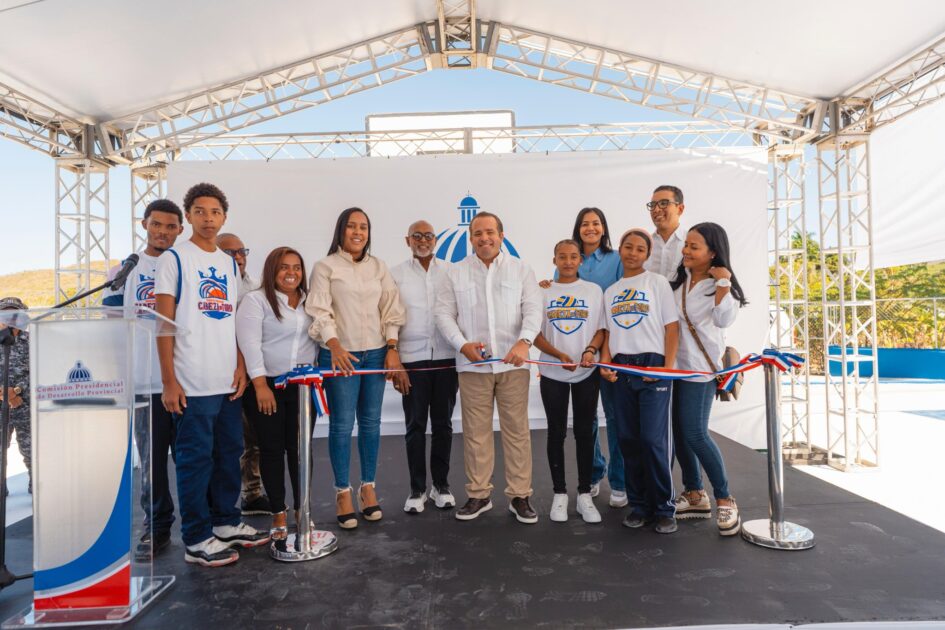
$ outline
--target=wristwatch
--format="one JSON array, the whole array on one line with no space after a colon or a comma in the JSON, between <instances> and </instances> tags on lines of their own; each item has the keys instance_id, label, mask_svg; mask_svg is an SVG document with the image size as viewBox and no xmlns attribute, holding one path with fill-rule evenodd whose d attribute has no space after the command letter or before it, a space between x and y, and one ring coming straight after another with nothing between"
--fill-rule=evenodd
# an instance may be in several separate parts
<instances>
[{"instance_id":1,"label":"wristwatch","mask_svg":"<svg viewBox=\"0 0 945 630\"><path fill-rule=\"evenodd\" d=\"M525 338L521 338L518 340L524 343L529 347L533 346L533 342Z\"/></svg>"},{"instance_id":2,"label":"wristwatch","mask_svg":"<svg viewBox=\"0 0 945 630\"><path fill-rule=\"evenodd\" d=\"M723 278L715 281L715 286L718 288L731 288L731 281L727 278Z\"/></svg>"},{"instance_id":3,"label":"wristwatch","mask_svg":"<svg viewBox=\"0 0 945 630\"><path fill-rule=\"evenodd\" d=\"M394 343L396 344L387 344L387 350L390 351L397 351L399 352L398 344Z\"/></svg>"}]
</instances>

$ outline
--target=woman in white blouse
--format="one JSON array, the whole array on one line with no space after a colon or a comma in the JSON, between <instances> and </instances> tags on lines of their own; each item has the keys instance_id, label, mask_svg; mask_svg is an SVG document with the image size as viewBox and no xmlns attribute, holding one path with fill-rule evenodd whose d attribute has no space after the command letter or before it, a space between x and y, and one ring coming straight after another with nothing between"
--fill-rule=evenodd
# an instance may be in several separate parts
<instances>
[{"instance_id":1,"label":"woman in white blouse","mask_svg":"<svg viewBox=\"0 0 945 630\"><path fill-rule=\"evenodd\" d=\"M316 263L311 276L311 292L306 301L306 311L314 318L309 330L310 337L319 341L318 365L322 368L343 372L345 376L328 377L325 382L329 414L329 453L335 480L337 520L342 528L349 529L357 526L349 473L352 430L357 419L361 485L358 494L361 515L368 521L377 521L383 516L374 488L380 436L380 420L385 384L385 375L349 375L354 369L402 369L397 343L400 328L405 322L405 310L400 301L398 289L384 262L370 255L370 220L361 208L349 208L339 215L328 255Z\"/></svg>"},{"instance_id":2,"label":"woman in white blouse","mask_svg":"<svg viewBox=\"0 0 945 630\"><path fill-rule=\"evenodd\" d=\"M288 464L297 520L300 503L298 469L298 385L289 385L284 389L274 390L274 378L286 373L298 364L314 362L316 349L307 332L313 319L305 312L304 303L307 291L304 262L297 251L288 247L278 247L267 256L264 266L261 288L249 292L241 302L236 315L237 337L253 387L247 388L245 406L256 431L260 452L260 472L272 509L272 538L276 541L286 539L285 468Z\"/></svg>"},{"instance_id":3,"label":"woman in white blouse","mask_svg":"<svg viewBox=\"0 0 945 630\"><path fill-rule=\"evenodd\" d=\"M738 309L747 302L731 267L729 241L725 230L717 224L708 222L695 225L688 231L682 252L683 257L672 284L681 327L679 348L676 359L678 370L715 371L721 368L725 344L724 329L734 324ZM676 515L678 519L711 518L711 504L704 489L700 464L712 485L717 505L717 523L721 536L737 535L741 525L737 505L729 490L727 476L721 453L708 431L709 416L718 383L712 376L699 379L676 381L673 392L672 416L676 458L680 465L685 491L676 499Z\"/></svg>"}]
</instances>

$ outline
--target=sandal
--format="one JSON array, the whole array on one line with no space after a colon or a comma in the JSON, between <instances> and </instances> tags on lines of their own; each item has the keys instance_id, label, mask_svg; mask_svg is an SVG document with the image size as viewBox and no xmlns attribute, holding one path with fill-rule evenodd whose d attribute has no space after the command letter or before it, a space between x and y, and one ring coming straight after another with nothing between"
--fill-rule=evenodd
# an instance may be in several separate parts
<instances>
[{"instance_id":1,"label":"sandal","mask_svg":"<svg viewBox=\"0 0 945 630\"><path fill-rule=\"evenodd\" d=\"M272 526L270 530L270 533L273 540L285 540L288 534L287 529L287 515L285 510L277 513L273 513L272 518Z\"/></svg>"}]
</instances>

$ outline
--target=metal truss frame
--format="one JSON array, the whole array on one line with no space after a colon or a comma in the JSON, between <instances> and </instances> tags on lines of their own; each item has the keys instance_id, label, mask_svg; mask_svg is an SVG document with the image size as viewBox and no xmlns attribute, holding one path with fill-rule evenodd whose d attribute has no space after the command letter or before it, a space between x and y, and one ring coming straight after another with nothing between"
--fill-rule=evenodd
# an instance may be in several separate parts
<instances>
[{"instance_id":1,"label":"metal truss frame","mask_svg":"<svg viewBox=\"0 0 945 630\"><path fill-rule=\"evenodd\" d=\"M106 157L116 161L145 161L161 159L162 154L178 150L187 144L241 129L352 94L408 77L427 70L426 58L430 51L422 43L421 30L414 26L361 42L352 46L320 55L191 95L105 123L102 127L106 133L119 139L116 147L110 147Z\"/></svg>"},{"instance_id":2,"label":"metal truss frame","mask_svg":"<svg viewBox=\"0 0 945 630\"><path fill-rule=\"evenodd\" d=\"M930 45L913 54L878 76L855 88L839 99L840 117L836 127L847 133L854 132L867 132L891 123L906 115L938 100L945 96L945 36Z\"/></svg>"},{"instance_id":3,"label":"metal truss frame","mask_svg":"<svg viewBox=\"0 0 945 630\"><path fill-rule=\"evenodd\" d=\"M810 371L811 367L809 327L810 319L809 296L808 235L806 221L806 165L804 145L789 143L773 145L769 150L769 191L768 206L769 260L771 296L771 324L777 349L798 354L807 359L801 369L789 371L780 379L783 456L793 463L813 463L815 450L811 433Z\"/></svg>"},{"instance_id":4,"label":"metal truss frame","mask_svg":"<svg viewBox=\"0 0 945 630\"><path fill-rule=\"evenodd\" d=\"M490 153L507 152L510 145L514 152L531 153L540 152L668 149L672 148L692 150L753 145L753 137L725 125L699 122L680 123L654 123L536 126L492 128L461 128L426 130L335 132L319 133L226 135L187 145L178 156L179 160L313 159L318 158L367 157L371 155L371 147L382 144L391 150L384 156L410 156L424 153L424 146L437 145L437 153Z\"/></svg>"},{"instance_id":5,"label":"metal truss frame","mask_svg":"<svg viewBox=\"0 0 945 630\"><path fill-rule=\"evenodd\" d=\"M819 231L821 242L820 264L822 287L821 302L823 326L827 464L846 471L856 465L879 466L878 383L875 280L873 266L873 242L870 182L869 135L841 134L822 139L815 148L818 182ZM840 111L837 107L831 114L835 123Z\"/></svg>"},{"instance_id":6,"label":"metal truss frame","mask_svg":"<svg viewBox=\"0 0 945 630\"><path fill-rule=\"evenodd\" d=\"M166 164L155 164L148 166L143 166L131 169L131 193L132 243L134 252L142 251L147 246L147 235L142 225L142 221L146 207L151 201L166 197Z\"/></svg>"},{"instance_id":7,"label":"metal truss frame","mask_svg":"<svg viewBox=\"0 0 945 630\"><path fill-rule=\"evenodd\" d=\"M54 157L70 155L84 155L83 135L86 129L85 124L4 84L0 84L0 137L4 137Z\"/></svg>"},{"instance_id":8,"label":"metal truss frame","mask_svg":"<svg viewBox=\"0 0 945 630\"><path fill-rule=\"evenodd\" d=\"M775 139L804 141L820 133L826 104L822 101L659 61L587 43L575 41L505 24L494 24L495 36L490 38L488 52L491 69L681 115L689 118L720 123L748 132L770 135Z\"/></svg>"},{"instance_id":9,"label":"metal truss frame","mask_svg":"<svg viewBox=\"0 0 945 630\"><path fill-rule=\"evenodd\" d=\"M56 160L56 208L55 301L60 302L105 281L109 260L109 164L85 158L62 158ZM98 269L93 268L92 259L99 256L104 262L105 267ZM99 302L101 298L100 293L83 301L87 305Z\"/></svg>"},{"instance_id":10,"label":"metal truss frame","mask_svg":"<svg viewBox=\"0 0 945 630\"><path fill-rule=\"evenodd\" d=\"M481 26L476 17L476 0L436 0L437 14L432 41L435 45L435 49L431 51L430 68L474 68L485 65L485 57L482 52L479 30Z\"/></svg>"}]
</instances>

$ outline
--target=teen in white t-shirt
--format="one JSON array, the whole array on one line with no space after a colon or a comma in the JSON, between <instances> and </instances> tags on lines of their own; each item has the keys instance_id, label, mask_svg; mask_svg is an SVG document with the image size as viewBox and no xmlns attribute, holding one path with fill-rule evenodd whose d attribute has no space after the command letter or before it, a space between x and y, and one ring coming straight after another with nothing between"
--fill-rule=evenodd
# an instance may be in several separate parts
<instances>
[{"instance_id":1,"label":"teen in white t-shirt","mask_svg":"<svg viewBox=\"0 0 945 630\"><path fill-rule=\"evenodd\" d=\"M594 429L600 384L595 367L565 367L540 365L540 389L548 423L547 452L554 490L550 519L559 523L567 520L568 497L565 483L564 442L567 429L568 398L572 400L578 474L577 511L587 523L598 523L601 519L590 494L594 454ZM535 340L535 346L542 351L541 360L586 364L594 361L604 341L603 293L596 284L579 279L578 270L581 264L580 246L573 240L563 240L555 246L553 261L557 269L557 280L542 291L543 307L541 332Z\"/></svg>"},{"instance_id":2,"label":"teen in white t-shirt","mask_svg":"<svg viewBox=\"0 0 945 630\"><path fill-rule=\"evenodd\" d=\"M135 373L135 394L143 399L150 399L150 406L135 405L135 440L143 469L151 471L150 478L145 478L142 484L140 503L145 515L142 534L137 550L138 554L157 555L169 546L174 516L174 501L169 487L168 466L168 454L175 442L175 422L161 402L162 382L157 350L153 335L159 331L155 317L148 318L148 312L155 309L154 281L158 257L174 244L183 230L183 214L176 204L166 199L157 199L147 204L141 224L147 235L146 247L139 255L139 261L128 277L123 287L117 290L107 289L103 296L103 305L121 308L126 317L137 317L142 327L154 325L149 334L139 326L136 330L133 357ZM108 275L112 280L121 267L117 265Z\"/></svg>"},{"instance_id":3,"label":"teen in white t-shirt","mask_svg":"<svg viewBox=\"0 0 945 630\"><path fill-rule=\"evenodd\" d=\"M188 334L157 339L163 386L162 403L176 417L177 481L186 562L216 567L235 562L239 557L233 546L251 547L268 543L270 535L240 522L240 509L236 506L240 491L240 456L243 451L242 417L240 400L248 380L236 343L235 318L238 290L238 272L235 261L216 247L215 238L226 220L228 206L225 195L213 184L200 183L188 190L184 202L186 218L194 230L191 239L159 257L155 282L156 312L176 322Z\"/></svg>"},{"instance_id":4,"label":"teen in white t-shirt","mask_svg":"<svg viewBox=\"0 0 945 630\"><path fill-rule=\"evenodd\" d=\"M674 514L674 494L671 472L673 454L670 427L671 381L622 373L604 368L601 375L615 383L618 435L627 473L628 500L632 510L622 524L631 528L641 528L656 520L656 532L667 534L677 530ZM645 367L673 367L678 344L679 326L671 289L665 277L644 270L644 263L650 254L652 242L647 231L636 229L625 232L618 247L624 266L624 277L605 291L605 315L608 333L607 347L602 354L602 362Z\"/></svg>"}]
</instances>

